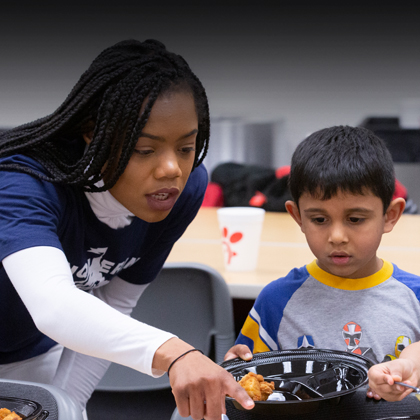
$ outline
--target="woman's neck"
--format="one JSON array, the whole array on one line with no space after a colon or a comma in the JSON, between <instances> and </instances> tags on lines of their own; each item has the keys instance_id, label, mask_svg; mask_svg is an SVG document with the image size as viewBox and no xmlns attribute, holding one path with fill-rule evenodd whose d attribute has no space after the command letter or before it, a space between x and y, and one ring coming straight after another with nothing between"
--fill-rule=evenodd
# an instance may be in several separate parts
<instances>
[{"instance_id":1,"label":"woman's neck","mask_svg":"<svg viewBox=\"0 0 420 420\"><path fill-rule=\"evenodd\" d=\"M134 217L132 213L123 206L120 202L115 199L109 191L102 192L98 192L94 193L84 192L94 213L99 220L115 230L130 225ZM103 185L103 181L98 181L97 186Z\"/></svg>"}]
</instances>

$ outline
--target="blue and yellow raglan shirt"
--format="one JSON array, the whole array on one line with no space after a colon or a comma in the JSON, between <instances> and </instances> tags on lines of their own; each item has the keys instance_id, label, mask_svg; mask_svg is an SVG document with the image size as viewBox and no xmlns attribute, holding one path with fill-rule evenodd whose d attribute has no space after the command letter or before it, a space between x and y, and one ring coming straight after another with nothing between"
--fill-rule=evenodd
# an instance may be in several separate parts
<instances>
[{"instance_id":1,"label":"blue and yellow raglan shirt","mask_svg":"<svg viewBox=\"0 0 420 420\"><path fill-rule=\"evenodd\" d=\"M235 344L247 344L254 353L275 350L281 350L313 347L351 352L368 357L375 363L396 358L407 345L420 339L420 277L406 272L386 261L378 272L371 276L358 279L348 279L335 276L324 271L314 261L306 266L294 269L285 277L272 282L262 290L248 316Z\"/></svg>"}]
</instances>

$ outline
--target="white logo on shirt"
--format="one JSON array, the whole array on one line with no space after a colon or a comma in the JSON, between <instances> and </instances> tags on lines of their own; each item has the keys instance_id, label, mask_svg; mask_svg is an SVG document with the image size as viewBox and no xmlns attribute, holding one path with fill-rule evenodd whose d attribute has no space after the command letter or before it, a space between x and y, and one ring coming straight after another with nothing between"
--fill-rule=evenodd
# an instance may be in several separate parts
<instances>
[{"instance_id":1,"label":"white logo on shirt","mask_svg":"<svg viewBox=\"0 0 420 420\"><path fill-rule=\"evenodd\" d=\"M109 273L112 275L116 275L122 270L129 267L139 260L141 258L127 258L123 261L118 263L106 260L104 257L108 249L107 247L103 248L91 248L88 252L95 254L96 256L87 260L83 267L73 266L71 267L71 271L74 277L76 286L80 289L87 290L99 287L109 282L103 275L103 273Z\"/></svg>"}]
</instances>

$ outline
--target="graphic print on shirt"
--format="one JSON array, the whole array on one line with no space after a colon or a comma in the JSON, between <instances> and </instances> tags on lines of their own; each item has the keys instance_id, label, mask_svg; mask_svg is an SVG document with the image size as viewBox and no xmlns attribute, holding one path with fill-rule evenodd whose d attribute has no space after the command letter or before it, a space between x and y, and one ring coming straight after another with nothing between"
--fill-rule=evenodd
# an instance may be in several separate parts
<instances>
[{"instance_id":1,"label":"graphic print on shirt","mask_svg":"<svg viewBox=\"0 0 420 420\"><path fill-rule=\"evenodd\" d=\"M372 349L368 347L360 347L360 343L362 338L362 327L356 323L351 321L344 325L342 332L342 335L347 346L346 351L347 352L362 355L368 357L377 364L377 359Z\"/></svg>"},{"instance_id":2,"label":"graphic print on shirt","mask_svg":"<svg viewBox=\"0 0 420 420\"><path fill-rule=\"evenodd\" d=\"M314 348L314 341L312 336L308 335L305 335L298 337L297 349L306 348Z\"/></svg>"},{"instance_id":3,"label":"graphic print on shirt","mask_svg":"<svg viewBox=\"0 0 420 420\"><path fill-rule=\"evenodd\" d=\"M407 336L402 335L397 338L394 349L395 350L395 354L386 354L382 362L386 362L389 361L394 360L399 357L401 353L406 347L412 343L412 340Z\"/></svg>"},{"instance_id":4,"label":"graphic print on shirt","mask_svg":"<svg viewBox=\"0 0 420 420\"><path fill-rule=\"evenodd\" d=\"M108 249L107 247L102 248L91 248L88 252L97 256L88 259L81 269L77 266L72 266L71 271L73 275L75 284L79 289L88 290L98 287L110 281L104 278L104 273L109 273L113 276L117 274L122 270L129 267L139 260L141 258L127 258L121 262L114 262L104 259L104 257Z\"/></svg>"},{"instance_id":5,"label":"graphic print on shirt","mask_svg":"<svg viewBox=\"0 0 420 420\"><path fill-rule=\"evenodd\" d=\"M410 338L406 336L399 336L396 341L395 350L395 355L398 359L403 350L412 342Z\"/></svg>"}]
</instances>

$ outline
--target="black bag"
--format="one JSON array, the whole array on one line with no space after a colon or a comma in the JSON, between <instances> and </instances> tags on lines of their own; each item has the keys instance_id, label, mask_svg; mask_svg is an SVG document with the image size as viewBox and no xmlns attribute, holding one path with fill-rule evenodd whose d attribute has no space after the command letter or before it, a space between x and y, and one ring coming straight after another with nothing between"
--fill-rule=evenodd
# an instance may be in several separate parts
<instances>
[{"instance_id":1,"label":"black bag","mask_svg":"<svg viewBox=\"0 0 420 420\"><path fill-rule=\"evenodd\" d=\"M288 175L277 179L275 169L265 167L257 165L249 165L232 162L226 162L215 167L211 174L211 181L220 185L223 191L224 203L224 207L243 206L250 206L263 208L267 211L280 212L286 212L285 203L288 200L292 200L288 186Z\"/></svg>"}]
</instances>

